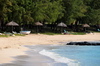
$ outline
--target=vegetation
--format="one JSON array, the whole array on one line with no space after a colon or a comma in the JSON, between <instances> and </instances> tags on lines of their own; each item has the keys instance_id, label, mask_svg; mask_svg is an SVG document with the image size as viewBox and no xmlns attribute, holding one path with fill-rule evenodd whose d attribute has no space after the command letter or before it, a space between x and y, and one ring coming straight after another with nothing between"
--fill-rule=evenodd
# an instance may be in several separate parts
<instances>
[{"instance_id":1,"label":"vegetation","mask_svg":"<svg viewBox=\"0 0 100 66\"><path fill-rule=\"evenodd\" d=\"M100 23L100 0L0 0L0 30L4 30L5 28L6 23L7 23L13 20L14 21L18 23L21 27L24 25L32 25L36 22L39 21L43 23L44 24L56 24L61 22L61 21L68 25L73 25L84 24L86 23L90 25L99 25ZM25 27L30 27L28 26L27 26ZM75 30L77 28L76 26Z\"/></svg>"},{"instance_id":2,"label":"vegetation","mask_svg":"<svg viewBox=\"0 0 100 66\"><path fill-rule=\"evenodd\" d=\"M45 32L47 33L42 33L40 34L52 35L61 35L61 33L57 33L49 32Z\"/></svg>"},{"instance_id":3,"label":"vegetation","mask_svg":"<svg viewBox=\"0 0 100 66\"><path fill-rule=\"evenodd\" d=\"M16 36L25 36L25 34L13 34Z\"/></svg>"},{"instance_id":4,"label":"vegetation","mask_svg":"<svg viewBox=\"0 0 100 66\"><path fill-rule=\"evenodd\" d=\"M6 35L0 35L0 37L9 37Z\"/></svg>"},{"instance_id":5,"label":"vegetation","mask_svg":"<svg viewBox=\"0 0 100 66\"><path fill-rule=\"evenodd\" d=\"M85 35L87 33L81 32L73 32L70 34L75 35Z\"/></svg>"},{"instance_id":6,"label":"vegetation","mask_svg":"<svg viewBox=\"0 0 100 66\"><path fill-rule=\"evenodd\" d=\"M0 35L0 37L5 37L16 36L26 36L23 34L11 34L13 35L7 34L2 34L4 35Z\"/></svg>"}]
</instances>

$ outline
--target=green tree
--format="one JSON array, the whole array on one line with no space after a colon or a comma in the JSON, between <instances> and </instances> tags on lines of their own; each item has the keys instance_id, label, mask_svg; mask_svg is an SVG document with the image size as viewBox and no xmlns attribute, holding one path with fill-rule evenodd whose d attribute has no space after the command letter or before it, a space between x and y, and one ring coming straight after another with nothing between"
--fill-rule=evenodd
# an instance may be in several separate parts
<instances>
[{"instance_id":1,"label":"green tree","mask_svg":"<svg viewBox=\"0 0 100 66\"><path fill-rule=\"evenodd\" d=\"M34 16L33 16L36 22L37 21L43 21L45 18L45 11L47 8L48 0L46 1L47 0L42 0L40 1L36 0L32 2L34 2L34 5L33 10L34 8L33 13Z\"/></svg>"},{"instance_id":2,"label":"green tree","mask_svg":"<svg viewBox=\"0 0 100 66\"><path fill-rule=\"evenodd\" d=\"M13 4L9 1L11 0L0 0L0 26L1 30L5 29L3 28L5 24L5 22L9 21L8 20L8 16L7 13L11 12L10 8L9 7Z\"/></svg>"},{"instance_id":3,"label":"green tree","mask_svg":"<svg viewBox=\"0 0 100 66\"><path fill-rule=\"evenodd\" d=\"M62 18L64 14L63 11L64 13L64 7L62 5L62 0L55 0L57 1L53 1L48 5L48 9L46 10L46 14L48 17L47 21L52 22L54 22Z\"/></svg>"},{"instance_id":4,"label":"green tree","mask_svg":"<svg viewBox=\"0 0 100 66\"><path fill-rule=\"evenodd\" d=\"M83 0L63 0L64 5L65 9L65 13L63 19L63 20L69 24L76 22L76 21L86 15L84 14L87 10L87 6L84 4Z\"/></svg>"},{"instance_id":5,"label":"green tree","mask_svg":"<svg viewBox=\"0 0 100 66\"><path fill-rule=\"evenodd\" d=\"M96 24L100 24L100 7L99 3L100 5L100 0L89 0L91 1L87 1L85 2L88 7L86 14L86 16L81 19L83 20L82 23Z\"/></svg>"},{"instance_id":6,"label":"green tree","mask_svg":"<svg viewBox=\"0 0 100 66\"><path fill-rule=\"evenodd\" d=\"M0 0L0 21L3 22L1 21L5 22L3 21L8 21L8 18L7 13L12 11L10 10L9 6L13 5L12 4L9 0Z\"/></svg>"},{"instance_id":7,"label":"green tree","mask_svg":"<svg viewBox=\"0 0 100 66\"><path fill-rule=\"evenodd\" d=\"M62 0L58 0L54 1L50 0L43 0L39 1L37 0L33 2L35 3L34 11L34 14L33 12L35 20L36 21L46 21L50 23L57 21L57 19L60 19L63 15L64 8L63 8L62 4Z\"/></svg>"},{"instance_id":8,"label":"green tree","mask_svg":"<svg viewBox=\"0 0 100 66\"><path fill-rule=\"evenodd\" d=\"M7 15L9 15L9 19L10 21L13 20L19 23L20 24L26 24L31 22L34 21L34 20L31 15L32 12L30 11L32 10L31 6L33 6L32 3L32 1L30 0L11 0L13 5L10 7L12 11L12 12Z\"/></svg>"}]
</instances>

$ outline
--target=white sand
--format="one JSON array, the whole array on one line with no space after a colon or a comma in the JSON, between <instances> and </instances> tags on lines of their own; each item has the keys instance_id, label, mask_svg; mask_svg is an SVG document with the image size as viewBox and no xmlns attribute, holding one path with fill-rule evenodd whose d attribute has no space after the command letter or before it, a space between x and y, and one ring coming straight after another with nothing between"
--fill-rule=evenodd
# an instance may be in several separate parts
<instances>
[{"instance_id":1,"label":"white sand","mask_svg":"<svg viewBox=\"0 0 100 66\"><path fill-rule=\"evenodd\" d=\"M26 54L22 51L26 51L28 49L22 46L25 45L29 45L44 44L59 44L59 42L63 42L78 41L100 41L100 33L93 33L95 34L80 35L47 35L37 34L39 35L35 34L32 34L24 36L18 36L5 38L5 37L0 38L0 64L3 63L9 63L15 59L11 58L14 56L20 55L24 55Z\"/></svg>"}]
</instances>

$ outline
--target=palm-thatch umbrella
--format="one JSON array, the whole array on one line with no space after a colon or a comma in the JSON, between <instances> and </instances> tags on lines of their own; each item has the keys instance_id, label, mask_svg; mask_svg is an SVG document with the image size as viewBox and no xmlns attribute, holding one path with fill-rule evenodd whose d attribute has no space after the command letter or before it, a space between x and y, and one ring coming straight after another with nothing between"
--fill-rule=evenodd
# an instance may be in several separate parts
<instances>
[{"instance_id":1,"label":"palm-thatch umbrella","mask_svg":"<svg viewBox=\"0 0 100 66\"><path fill-rule=\"evenodd\" d=\"M62 32L62 27L67 27L67 25L62 22L57 25L57 26L61 27L61 34Z\"/></svg>"},{"instance_id":2,"label":"palm-thatch umbrella","mask_svg":"<svg viewBox=\"0 0 100 66\"><path fill-rule=\"evenodd\" d=\"M8 23L7 22L6 26L12 26L12 32L13 30L13 26L19 26L16 22L12 21Z\"/></svg>"},{"instance_id":3,"label":"palm-thatch umbrella","mask_svg":"<svg viewBox=\"0 0 100 66\"><path fill-rule=\"evenodd\" d=\"M83 24L82 27L83 25L85 32L86 30L86 28L91 27L87 24Z\"/></svg>"},{"instance_id":4,"label":"palm-thatch umbrella","mask_svg":"<svg viewBox=\"0 0 100 66\"><path fill-rule=\"evenodd\" d=\"M83 27L91 27L87 24L83 24Z\"/></svg>"},{"instance_id":5,"label":"palm-thatch umbrella","mask_svg":"<svg viewBox=\"0 0 100 66\"><path fill-rule=\"evenodd\" d=\"M43 24L39 22L36 22L35 25L42 26L43 26Z\"/></svg>"},{"instance_id":6,"label":"palm-thatch umbrella","mask_svg":"<svg viewBox=\"0 0 100 66\"><path fill-rule=\"evenodd\" d=\"M58 26L63 27L67 27L67 25L62 22L57 25Z\"/></svg>"},{"instance_id":7,"label":"palm-thatch umbrella","mask_svg":"<svg viewBox=\"0 0 100 66\"><path fill-rule=\"evenodd\" d=\"M37 34L38 32L38 26L43 26L43 24L39 22L36 22L35 24L37 27Z\"/></svg>"}]
</instances>

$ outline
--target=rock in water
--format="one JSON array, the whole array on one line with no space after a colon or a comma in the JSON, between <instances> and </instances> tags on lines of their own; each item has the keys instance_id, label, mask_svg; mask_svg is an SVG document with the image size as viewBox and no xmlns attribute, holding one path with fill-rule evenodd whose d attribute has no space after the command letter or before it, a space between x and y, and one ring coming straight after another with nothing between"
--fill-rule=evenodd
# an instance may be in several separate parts
<instances>
[{"instance_id":1,"label":"rock in water","mask_svg":"<svg viewBox=\"0 0 100 66\"><path fill-rule=\"evenodd\" d=\"M89 42L83 41L85 42L70 42L65 45L100 45L100 42Z\"/></svg>"}]
</instances>

